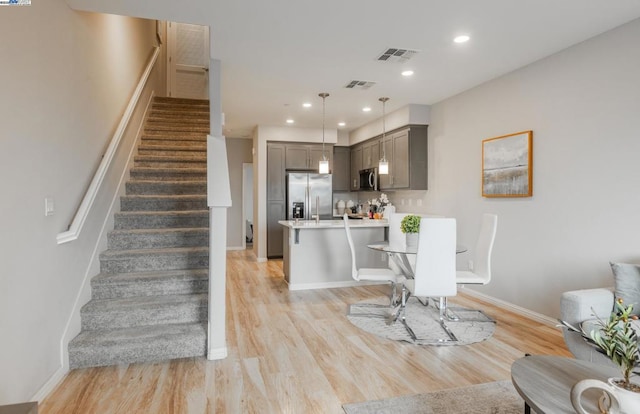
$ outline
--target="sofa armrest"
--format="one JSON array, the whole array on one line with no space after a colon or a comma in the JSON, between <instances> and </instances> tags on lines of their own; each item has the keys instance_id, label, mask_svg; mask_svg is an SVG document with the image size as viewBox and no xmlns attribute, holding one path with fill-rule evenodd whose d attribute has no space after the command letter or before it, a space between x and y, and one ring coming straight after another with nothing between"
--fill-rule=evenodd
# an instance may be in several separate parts
<instances>
[{"instance_id":1,"label":"sofa armrest","mask_svg":"<svg viewBox=\"0 0 640 414\"><path fill-rule=\"evenodd\" d=\"M589 289L564 292L561 299L560 319L570 324L579 329L581 323L587 320L595 318L594 313L601 318L608 318L613 309L614 301L613 289L601 288L596 289ZM608 366L614 366L610 359L605 355L597 351L595 347L588 344L582 337L580 333L570 331L567 329L563 329L563 335L568 348L576 358Z\"/></svg>"},{"instance_id":2,"label":"sofa armrest","mask_svg":"<svg viewBox=\"0 0 640 414\"><path fill-rule=\"evenodd\" d=\"M594 313L601 318L608 318L614 306L614 295L612 289L602 288L590 289L563 292L561 299L561 306L560 311L562 320L578 327L580 323L586 320L595 318Z\"/></svg>"}]
</instances>

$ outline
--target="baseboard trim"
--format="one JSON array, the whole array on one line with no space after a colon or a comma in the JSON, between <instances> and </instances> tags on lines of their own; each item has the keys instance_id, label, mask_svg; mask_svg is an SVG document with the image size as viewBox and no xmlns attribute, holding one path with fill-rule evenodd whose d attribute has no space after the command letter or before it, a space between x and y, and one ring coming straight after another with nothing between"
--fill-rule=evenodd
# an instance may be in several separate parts
<instances>
[{"instance_id":1,"label":"baseboard trim","mask_svg":"<svg viewBox=\"0 0 640 414\"><path fill-rule=\"evenodd\" d=\"M207 359L210 360L218 360L225 359L228 355L228 351L227 347L222 347L224 348L210 349L208 350Z\"/></svg>"},{"instance_id":2,"label":"baseboard trim","mask_svg":"<svg viewBox=\"0 0 640 414\"><path fill-rule=\"evenodd\" d=\"M308 283L302 283L292 284L288 283L289 289L291 291L321 289L340 288L361 286L368 285L388 284L388 282L371 282L357 281L332 282Z\"/></svg>"},{"instance_id":3,"label":"baseboard trim","mask_svg":"<svg viewBox=\"0 0 640 414\"><path fill-rule=\"evenodd\" d=\"M263 263L268 261L268 259L263 257L257 257L256 260L258 263Z\"/></svg>"},{"instance_id":4,"label":"baseboard trim","mask_svg":"<svg viewBox=\"0 0 640 414\"><path fill-rule=\"evenodd\" d=\"M558 323L556 319L550 317L533 311L514 304L465 287L460 287L458 288L466 294L473 297L518 314L548 326L552 327L556 327Z\"/></svg>"},{"instance_id":5,"label":"baseboard trim","mask_svg":"<svg viewBox=\"0 0 640 414\"><path fill-rule=\"evenodd\" d=\"M46 382L33 396L29 401L36 401L40 404L61 382L65 377L69 371L62 366L56 370L53 374Z\"/></svg>"},{"instance_id":6,"label":"baseboard trim","mask_svg":"<svg viewBox=\"0 0 640 414\"><path fill-rule=\"evenodd\" d=\"M245 250L245 247L241 246L227 246L227 251L234 251Z\"/></svg>"}]
</instances>

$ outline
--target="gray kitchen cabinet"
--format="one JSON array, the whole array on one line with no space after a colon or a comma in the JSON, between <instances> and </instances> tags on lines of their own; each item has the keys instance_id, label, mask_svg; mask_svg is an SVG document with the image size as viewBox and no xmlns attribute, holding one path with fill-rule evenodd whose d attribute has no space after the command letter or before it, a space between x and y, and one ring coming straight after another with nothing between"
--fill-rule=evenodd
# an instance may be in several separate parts
<instances>
[{"instance_id":1,"label":"gray kitchen cabinet","mask_svg":"<svg viewBox=\"0 0 640 414\"><path fill-rule=\"evenodd\" d=\"M321 144L285 144L285 150L286 154L285 159L285 168L288 170L310 170L317 171L319 167L319 162L322 158L323 153ZM330 169L331 172L332 149L332 145L325 144L325 155L329 161Z\"/></svg>"},{"instance_id":2,"label":"gray kitchen cabinet","mask_svg":"<svg viewBox=\"0 0 640 414\"><path fill-rule=\"evenodd\" d=\"M380 190L398 189L427 190L427 153L428 149L427 142L427 126L419 125L421 126L412 126L391 132L382 142L383 148L383 152L386 152L386 157L389 162L389 175L380 175Z\"/></svg>"},{"instance_id":3,"label":"gray kitchen cabinet","mask_svg":"<svg viewBox=\"0 0 640 414\"><path fill-rule=\"evenodd\" d=\"M284 201L286 192L285 191L285 146L282 144L273 144L269 143L267 146L267 200L274 201Z\"/></svg>"},{"instance_id":4,"label":"gray kitchen cabinet","mask_svg":"<svg viewBox=\"0 0 640 414\"><path fill-rule=\"evenodd\" d=\"M284 228L277 222L280 220L284 220L286 216L285 207L285 201L267 201L267 257L272 258L283 257L283 238Z\"/></svg>"},{"instance_id":5,"label":"gray kitchen cabinet","mask_svg":"<svg viewBox=\"0 0 640 414\"><path fill-rule=\"evenodd\" d=\"M341 147L337 146L333 148L333 168L332 183L333 191L350 191L350 179L351 171L350 167L351 161L350 156L351 152L349 147Z\"/></svg>"},{"instance_id":6,"label":"gray kitchen cabinet","mask_svg":"<svg viewBox=\"0 0 640 414\"><path fill-rule=\"evenodd\" d=\"M267 148L267 257L281 257L283 253L283 227L277 221L286 219L285 200L286 195L285 184L285 145L277 143L268 143Z\"/></svg>"},{"instance_id":7,"label":"gray kitchen cabinet","mask_svg":"<svg viewBox=\"0 0 640 414\"><path fill-rule=\"evenodd\" d=\"M285 163L286 169L294 169L305 170L309 168L309 148L305 145L298 145L286 144L286 152Z\"/></svg>"},{"instance_id":8,"label":"gray kitchen cabinet","mask_svg":"<svg viewBox=\"0 0 640 414\"><path fill-rule=\"evenodd\" d=\"M364 143L362 149L362 159L363 157L362 165L362 169L374 168L377 167L380 159L380 139L374 139Z\"/></svg>"},{"instance_id":9,"label":"gray kitchen cabinet","mask_svg":"<svg viewBox=\"0 0 640 414\"><path fill-rule=\"evenodd\" d=\"M319 161L323 159L323 155L322 144L310 146L309 151L309 155L310 163L309 168L315 170L319 170ZM331 174L333 171L333 158L332 154L333 150L333 145L325 145L324 154L329 162L329 170Z\"/></svg>"},{"instance_id":10,"label":"gray kitchen cabinet","mask_svg":"<svg viewBox=\"0 0 640 414\"><path fill-rule=\"evenodd\" d=\"M362 163L363 159L362 156L363 150L362 152L363 147L360 145L351 148L351 172L350 189L353 191L357 191L360 189L360 185L359 181L360 179L359 172L362 168Z\"/></svg>"}]
</instances>

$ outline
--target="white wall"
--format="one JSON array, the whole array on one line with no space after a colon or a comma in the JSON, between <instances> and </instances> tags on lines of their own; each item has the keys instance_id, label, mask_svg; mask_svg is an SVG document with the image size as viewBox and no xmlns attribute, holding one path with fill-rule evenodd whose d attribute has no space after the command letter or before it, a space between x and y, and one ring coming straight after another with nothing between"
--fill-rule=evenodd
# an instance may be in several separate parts
<instances>
[{"instance_id":1,"label":"white wall","mask_svg":"<svg viewBox=\"0 0 640 414\"><path fill-rule=\"evenodd\" d=\"M229 174L230 187L231 191L232 207L228 209L227 220L227 248L234 249L242 248L245 235L242 230L243 218L243 163L251 163L253 158L251 149L253 144L251 139L245 139L229 138L226 140L227 146L227 151Z\"/></svg>"},{"instance_id":2,"label":"white wall","mask_svg":"<svg viewBox=\"0 0 640 414\"><path fill-rule=\"evenodd\" d=\"M640 164L640 57L637 42L640 37L640 19L432 106L429 134L429 189L424 196L424 211L445 213L458 218L459 243L474 246L482 212L493 212L499 215L498 230L493 259L493 279L490 285L477 289L481 292L552 317L558 317L561 292L571 289L613 285L608 261L640 262ZM533 197L520 199L489 199L481 197L481 143L482 139L533 129ZM396 196L410 196L404 192Z\"/></svg>"},{"instance_id":3,"label":"white wall","mask_svg":"<svg viewBox=\"0 0 640 414\"><path fill-rule=\"evenodd\" d=\"M0 145L0 175L2 179L0 258L2 268L0 282L0 405L29 400L48 380L62 369L62 337L84 274L88 271L91 257L111 199L103 195L98 195L96 211L91 213L78 241L62 245L56 245L56 234L67 229L105 149L115 129L155 44L155 22L71 11L63 0L36 1L29 7L3 7L0 16L0 62L0 79L4 79L0 101L0 123L2 130ZM55 216L44 217L44 196L54 197L56 206Z\"/></svg>"}]
</instances>

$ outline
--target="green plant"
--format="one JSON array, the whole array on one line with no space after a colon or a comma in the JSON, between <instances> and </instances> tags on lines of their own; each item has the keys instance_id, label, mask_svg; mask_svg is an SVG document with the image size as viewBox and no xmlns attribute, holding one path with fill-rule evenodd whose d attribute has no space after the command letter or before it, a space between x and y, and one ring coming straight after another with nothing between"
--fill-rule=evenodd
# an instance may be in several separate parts
<instances>
[{"instance_id":1,"label":"green plant","mask_svg":"<svg viewBox=\"0 0 640 414\"><path fill-rule=\"evenodd\" d=\"M420 221L421 217L416 215L406 215L402 220L400 226L402 233L418 233L420 226Z\"/></svg>"},{"instance_id":2,"label":"green plant","mask_svg":"<svg viewBox=\"0 0 640 414\"><path fill-rule=\"evenodd\" d=\"M610 357L612 361L620 367L622 371L624 382L619 385L626 389L632 390L636 390L638 387L629 381L633 368L637 365L640 360L640 355L638 351L638 339L636 334L631 325L631 319L638 319L636 315L631 315L633 308L632 304L625 307L621 298L618 298L615 302L615 307L607 321L603 320L596 316L601 329L595 329L590 333L591 338L600 349Z\"/></svg>"}]
</instances>

